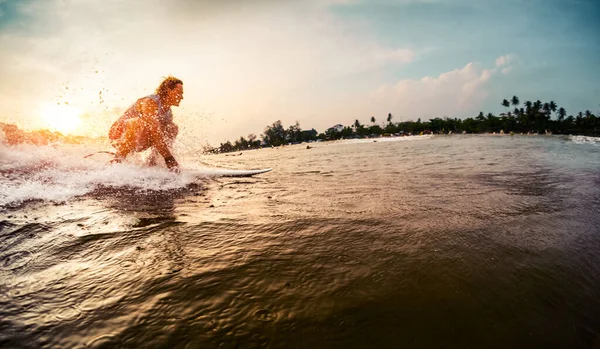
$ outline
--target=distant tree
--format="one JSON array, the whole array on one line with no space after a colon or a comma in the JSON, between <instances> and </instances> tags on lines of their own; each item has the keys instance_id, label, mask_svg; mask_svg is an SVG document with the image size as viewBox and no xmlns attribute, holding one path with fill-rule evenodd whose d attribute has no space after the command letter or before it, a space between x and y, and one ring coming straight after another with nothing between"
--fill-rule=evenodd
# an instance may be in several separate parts
<instances>
[{"instance_id":1,"label":"distant tree","mask_svg":"<svg viewBox=\"0 0 600 349\"><path fill-rule=\"evenodd\" d=\"M290 126L286 131L286 139L290 142L295 143L301 140L301 134L302 130L301 129L298 121L296 121L295 124Z\"/></svg>"},{"instance_id":2,"label":"distant tree","mask_svg":"<svg viewBox=\"0 0 600 349\"><path fill-rule=\"evenodd\" d=\"M352 128L347 126L346 126L342 129L341 133L341 137L347 139L347 138L351 138L353 134Z\"/></svg>"},{"instance_id":3,"label":"distant tree","mask_svg":"<svg viewBox=\"0 0 600 349\"><path fill-rule=\"evenodd\" d=\"M549 110L553 112L556 112L557 108L557 104L553 101L550 101L549 106Z\"/></svg>"},{"instance_id":4,"label":"distant tree","mask_svg":"<svg viewBox=\"0 0 600 349\"><path fill-rule=\"evenodd\" d=\"M503 99L502 103L500 104L503 106L508 110L509 106L510 108L510 103L507 99Z\"/></svg>"},{"instance_id":5,"label":"distant tree","mask_svg":"<svg viewBox=\"0 0 600 349\"><path fill-rule=\"evenodd\" d=\"M584 113L580 112L577 115L576 119L575 117L575 125L579 127L583 124L583 114Z\"/></svg>"},{"instance_id":6,"label":"distant tree","mask_svg":"<svg viewBox=\"0 0 600 349\"><path fill-rule=\"evenodd\" d=\"M445 129L445 122L441 118L437 117L430 120L429 119L430 128L433 133L444 133Z\"/></svg>"},{"instance_id":7,"label":"distant tree","mask_svg":"<svg viewBox=\"0 0 600 349\"><path fill-rule=\"evenodd\" d=\"M243 150L248 148L249 147L249 143L248 142L244 137L240 137L240 139L235 141L234 145L234 149L237 150Z\"/></svg>"},{"instance_id":8,"label":"distant tree","mask_svg":"<svg viewBox=\"0 0 600 349\"><path fill-rule=\"evenodd\" d=\"M533 103L530 101L526 101L525 104L525 109L523 114L527 114L528 117L532 116L533 107Z\"/></svg>"},{"instance_id":9,"label":"distant tree","mask_svg":"<svg viewBox=\"0 0 600 349\"><path fill-rule=\"evenodd\" d=\"M284 144L286 140L286 131L282 125L281 120L278 120L271 125L272 126L267 126L264 131L263 138L264 142L270 145L274 146L278 146Z\"/></svg>"},{"instance_id":10,"label":"distant tree","mask_svg":"<svg viewBox=\"0 0 600 349\"><path fill-rule=\"evenodd\" d=\"M521 104L518 97L514 96L509 100L503 100L501 104L507 108L514 105L514 110L496 116L492 113L481 112L474 118L461 119L444 117L443 119L438 117L422 122L420 118L415 122L411 121L392 123L392 114L388 112L387 125L377 125L375 117L371 117L372 126L366 127L360 123L358 119L350 126L343 127L341 132L330 129L324 133L319 134L316 130L302 131L298 122L290 126L287 130L282 127L280 120L267 127L261 138L268 144L277 146L289 142L305 141L317 139L332 139L347 138L356 136L391 134L398 132L404 132L415 134L429 130L435 133L457 132L486 132L502 130L506 132L544 132L578 134L598 136L600 128L600 119L589 110L566 117L567 113L564 107L559 108L554 101L544 103L539 100L534 102L528 101ZM254 134L249 134L247 138L241 137L232 144L230 142L222 143L220 147L210 151L219 150L223 152L259 147L261 143ZM549 116L556 112L557 120L552 120Z\"/></svg>"},{"instance_id":11,"label":"distant tree","mask_svg":"<svg viewBox=\"0 0 600 349\"><path fill-rule=\"evenodd\" d=\"M558 109L558 119L561 123L563 121L567 113L566 112L565 108L562 107Z\"/></svg>"},{"instance_id":12,"label":"distant tree","mask_svg":"<svg viewBox=\"0 0 600 349\"><path fill-rule=\"evenodd\" d=\"M379 135L383 134L383 130L380 125L375 124L374 125L369 127L367 131L369 135L374 134Z\"/></svg>"},{"instance_id":13,"label":"distant tree","mask_svg":"<svg viewBox=\"0 0 600 349\"><path fill-rule=\"evenodd\" d=\"M542 108L543 112L543 116L544 120L550 120L551 118L551 108L550 103L547 103L547 102L543 104ZM545 128L545 124L544 123L543 128Z\"/></svg>"},{"instance_id":14,"label":"distant tree","mask_svg":"<svg viewBox=\"0 0 600 349\"><path fill-rule=\"evenodd\" d=\"M317 138L318 132L313 128L310 130L302 131L301 136L301 141L305 142L318 139Z\"/></svg>"},{"instance_id":15,"label":"distant tree","mask_svg":"<svg viewBox=\"0 0 600 349\"><path fill-rule=\"evenodd\" d=\"M250 149L251 148L259 148L261 143L261 142L257 137L255 134L252 133L247 136Z\"/></svg>"},{"instance_id":16,"label":"distant tree","mask_svg":"<svg viewBox=\"0 0 600 349\"><path fill-rule=\"evenodd\" d=\"M219 149L220 152L229 152L233 151L233 145L228 141L225 143L221 143Z\"/></svg>"},{"instance_id":17,"label":"distant tree","mask_svg":"<svg viewBox=\"0 0 600 349\"><path fill-rule=\"evenodd\" d=\"M518 107L518 106L520 103L519 98L517 96L513 96L511 100L511 102L514 107Z\"/></svg>"}]
</instances>

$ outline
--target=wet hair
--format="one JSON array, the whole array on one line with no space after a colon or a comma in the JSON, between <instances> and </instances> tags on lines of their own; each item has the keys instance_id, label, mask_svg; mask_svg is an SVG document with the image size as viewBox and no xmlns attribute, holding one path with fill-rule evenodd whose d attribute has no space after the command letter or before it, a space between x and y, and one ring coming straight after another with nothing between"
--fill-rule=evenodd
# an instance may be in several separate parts
<instances>
[{"instance_id":1,"label":"wet hair","mask_svg":"<svg viewBox=\"0 0 600 349\"><path fill-rule=\"evenodd\" d=\"M169 76L164 79L156 90L156 94L161 98L165 98L169 90L173 90L178 84L183 84L182 80L179 79L172 76Z\"/></svg>"}]
</instances>

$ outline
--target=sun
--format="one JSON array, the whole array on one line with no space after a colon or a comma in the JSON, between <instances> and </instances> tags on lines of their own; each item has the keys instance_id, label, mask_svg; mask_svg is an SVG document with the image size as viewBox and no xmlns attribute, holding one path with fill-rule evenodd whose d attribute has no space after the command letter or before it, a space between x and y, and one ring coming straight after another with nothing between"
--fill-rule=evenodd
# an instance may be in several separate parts
<instances>
[{"instance_id":1,"label":"sun","mask_svg":"<svg viewBox=\"0 0 600 349\"><path fill-rule=\"evenodd\" d=\"M48 106L42 109L42 115L47 125L51 130L66 134L71 133L79 127L81 123L81 119L79 118L80 112L75 108L65 104L56 104L58 105Z\"/></svg>"}]
</instances>

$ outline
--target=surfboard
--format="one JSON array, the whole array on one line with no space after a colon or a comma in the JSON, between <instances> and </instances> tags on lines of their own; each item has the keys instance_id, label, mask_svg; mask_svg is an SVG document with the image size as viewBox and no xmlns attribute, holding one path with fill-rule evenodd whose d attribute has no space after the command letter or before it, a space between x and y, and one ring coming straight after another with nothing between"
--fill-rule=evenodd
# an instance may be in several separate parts
<instances>
[{"instance_id":1,"label":"surfboard","mask_svg":"<svg viewBox=\"0 0 600 349\"><path fill-rule=\"evenodd\" d=\"M272 170L272 168L261 169L247 170L239 170L220 168L201 168L203 169L194 170L193 172L196 176L203 177L248 177L268 172Z\"/></svg>"},{"instance_id":2,"label":"surfboard","mask_svg":"<svg viewBox=\"0 0 600 349\"><path fill-rule=\"evenodd\" d=\"M247 170L239 170L220 168L202 168L202 169L191 171L194 175L200 177L247 177L268 172L272 170L272 168L261 169ZM116 158L116 154L114 152L106 151L98 151L84 156L84 158L88 158L94 155L103 153L111 155Z\"/></svg>"}]
</instances>

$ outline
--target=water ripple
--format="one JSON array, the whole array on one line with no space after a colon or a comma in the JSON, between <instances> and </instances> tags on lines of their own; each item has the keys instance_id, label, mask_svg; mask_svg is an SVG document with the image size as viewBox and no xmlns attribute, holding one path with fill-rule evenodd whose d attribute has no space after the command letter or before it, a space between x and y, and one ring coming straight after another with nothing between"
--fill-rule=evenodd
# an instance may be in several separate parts
<instances>
[{"instance_id":1,"label":"water ripple","mask_svg":"<svg viewBox=\"0 0 600 349\"><path fill-rule=\"evenodd\" d=\"M211 180L170 190L143 190L110 186L97 188L85 196L60 204L40 203L5 209L0 224L0 343L3 347L178 348L215 347L503 347L596 347L600 342L600 287L600 215L600 161L596 147L550 137L486 137L456 136L407 141L349 142L261 150L235 157L238 168L272 167L276 170L258 178ZM212 165L229 165L232 159L218 154L204 159Z\"/></svg>"}]
</instances>

